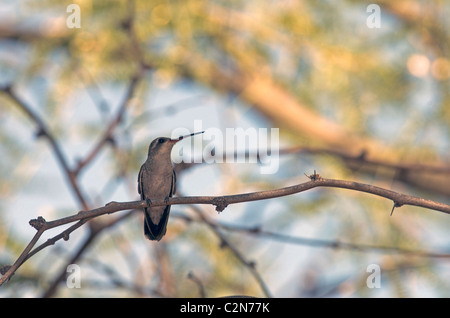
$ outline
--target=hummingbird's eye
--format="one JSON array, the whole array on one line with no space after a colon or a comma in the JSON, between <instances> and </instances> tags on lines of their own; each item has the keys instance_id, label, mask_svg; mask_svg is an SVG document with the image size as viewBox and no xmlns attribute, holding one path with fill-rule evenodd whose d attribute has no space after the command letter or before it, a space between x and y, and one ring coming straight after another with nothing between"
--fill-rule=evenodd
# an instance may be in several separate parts
<instances>
[{"instance_id":1,"label":"hummingbird's eye","mask_svg":"<svg viewBox=\"0 0 450 318\"><path fill-rule=\"evenodd\" d=\"M161 138L157 141L160 143L164 143L165 141L165 140Z\"/></svg>"}]
</instances>

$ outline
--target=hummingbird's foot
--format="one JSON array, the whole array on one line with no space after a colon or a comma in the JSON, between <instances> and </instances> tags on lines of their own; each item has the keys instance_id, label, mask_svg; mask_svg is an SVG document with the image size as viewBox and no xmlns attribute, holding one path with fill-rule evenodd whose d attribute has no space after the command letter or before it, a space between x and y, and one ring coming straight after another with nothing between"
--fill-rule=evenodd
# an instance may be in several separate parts
<instances>
[{"instance_id":1,"label":"hummingbird's foot","mask_svg":"<svg viewBox=\"0 0 450 318\"><path fill-rule=\"evenodd\" d=\"M166 196L164 200L165 203L167 204L169 201L170 197L168 196Z\"/></svg>"},{"instance_id":2,"label":"hummingbird's foot","mask_svg":"<svg viewBox=\"0 0 450 318\"><path fill-rule=\"evenodd\" d=\"M152 203L151 199L149 198L147 198L146 201L147 205L151 205Z\"/></svg>"}]
</instances>

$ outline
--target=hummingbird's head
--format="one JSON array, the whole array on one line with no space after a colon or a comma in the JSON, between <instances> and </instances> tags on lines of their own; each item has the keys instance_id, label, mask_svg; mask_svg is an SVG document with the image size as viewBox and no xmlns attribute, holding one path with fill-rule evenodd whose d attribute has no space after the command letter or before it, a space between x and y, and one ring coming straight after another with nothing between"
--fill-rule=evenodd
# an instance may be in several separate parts
<instances>
[{"instance_id":1,"label":"hummingbird's head","mask_svg":"<svg viewBox=\"0 0 450 318\"><path fill-rule=\"evenodd\" d=\"M173 145L179 140L175 139L175 140L169 138L163 137L158 137L152 141L149 147L148 153L149 157L150 155L161 154L161 155L166 154L170 155Z\"/></svg>"},{"instance_id":2,"label":"hummingbird's head","mask_svg":"<svg viewBox=\"0 0 450 318\"><path fill-rule=\"evenodd\" d=\"M166 155L170 156L171 151L175 143L185 138L204 133L204 131L200 131L202 132L198 132L172 139L165 137L159 137L153 140L149 146L148 155L149 156L157 154L162 156Z\"/></svg>"}]
</instances>

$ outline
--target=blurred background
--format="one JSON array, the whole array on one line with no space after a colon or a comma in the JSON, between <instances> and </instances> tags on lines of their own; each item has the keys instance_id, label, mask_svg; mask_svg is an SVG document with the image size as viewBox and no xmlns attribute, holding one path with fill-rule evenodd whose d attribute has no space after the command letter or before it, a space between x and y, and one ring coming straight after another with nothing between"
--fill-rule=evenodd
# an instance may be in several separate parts
<instances>
[{"instance_id":1,"label":"blurred background","mask_svg":"<svg viewBox=\"0 0 450 318\"><path fill-rule=\"evenodd\" d=\"M50 221L117 201L138 201L137 176L141 164L145 161L149 143L157 136L170 136L175 129L183 128L194 131L194 120L201 120L202 128L279 128L280 166L275 174L261 174L259 163L202 163L177 166L179 196L234 194L278 188L309 181L305 174L319 173L322 177L357 181L432 200L450 204L450 2L446 1L378 1L374 9L370 1L143 1L2 1L0 7L0 266L13 264L36 232L27 222L40 216ZM32 256L0 290L0 297L216 297L230 295L289 297L450 297L450 216L440 212L408 206L396 208L390 217L393 201L349 190L319 188L298 194L275 199L230 205L219 215L212 206L173 206L166 236L159 242L150 242L143 235L143 211L124 211L100 217L71 232L69 241L60 240ZM77 264L81 270L81 288L69 288L66 279L68 264ZM381 269L380 285L372 289L367 285L372 263ZM36 247L62 232L68 225L45 232ZM240 144L237 149L244 152L255 145ZM202 155L202 149L195 149L194 156Z\"/></svg>"}]
</instances>

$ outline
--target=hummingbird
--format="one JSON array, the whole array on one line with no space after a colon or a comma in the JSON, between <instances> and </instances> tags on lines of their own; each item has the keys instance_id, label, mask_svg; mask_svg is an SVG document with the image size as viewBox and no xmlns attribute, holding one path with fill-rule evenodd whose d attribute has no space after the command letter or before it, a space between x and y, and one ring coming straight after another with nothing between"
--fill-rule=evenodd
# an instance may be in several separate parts
<instances>
[{"instance_id":1,"label":"hummingbird","mask_svg":"<svg viewBox=\"0 0 450 318\"><path fill-rule=\"evenodd\" d=\"M176 186L176 176L170 156L173 146L179 141L198 134L205 133L202 131L172 139L164 137L159 137L153 140L149 146L147 159L141 167L138 176L138 192L141 196L141 200L145 200L147 204L151 204L151 200L160 199L168 200L168 198L175 194ZM144 208L144 233L147 238L151 240L155 240L159 241L165 235L171 206L159 206Z\"/></svg>"}]
</instances>

